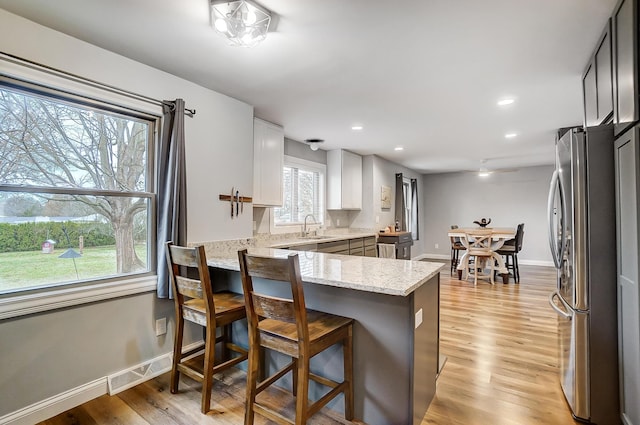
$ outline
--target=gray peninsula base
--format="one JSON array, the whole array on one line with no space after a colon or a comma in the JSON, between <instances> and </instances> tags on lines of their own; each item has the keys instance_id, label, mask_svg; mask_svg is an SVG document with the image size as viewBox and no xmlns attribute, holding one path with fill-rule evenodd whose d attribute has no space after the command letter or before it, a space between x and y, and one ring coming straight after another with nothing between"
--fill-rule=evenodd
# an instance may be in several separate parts
<instances>
[{"instance_id":1,"label":"gray peninsula base","mask_svg":"<svg viewBox=\"0 0 640 425\"><path fill-rule=\"evenodd\" d=\"M389 295L304 282L305 300L308 308L354 318L354 375L355 417L370 425L419 425L423 418L435 393L438 368L439 346L439 272L406 296ZM311 359L311 371L341 382L343 369L341 346L334 346ZM242 293L239 272L215 268L211 268L213 281L217 288L226 287L235 292ZM289 297L289 283L257 280L253 281L257 291L283 297ZM287 363L287 358L275 353L269 353L265 363L270 372ZM247 342L246 328L239 324L234 326L233 333L237 343L246 346ZM311 381L309 397L313 400L320 398L326 390ZM327 406L334 411L343 412L344 400L340 395ZM277 383L285 389L291 389L290 376L286 376Z\"/></svg>"}]
</instances>

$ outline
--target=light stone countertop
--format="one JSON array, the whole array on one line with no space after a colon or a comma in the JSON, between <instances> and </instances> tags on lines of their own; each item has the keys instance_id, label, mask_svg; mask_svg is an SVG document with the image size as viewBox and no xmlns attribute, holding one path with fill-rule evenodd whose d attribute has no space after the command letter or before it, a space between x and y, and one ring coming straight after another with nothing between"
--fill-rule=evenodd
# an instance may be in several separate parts
<instances>
[{"instance_id":1,"label":"light stone countertop","mask_svg":"<svg viewBox=\"0 0 640 425\"><path fill-rule=\"evenodd\" d=\"M269 248L248 248L249 252L256 255L275 256L284 258L292 253L298 253L302 278L304 282L390 295L401 296L407 296L438 273L445 265L445 263L389 259L370 257L339 255L307 251L299 251ZM239 271L239 264L236 251L227 253L208 256L208 266L216 268Z\"/></svg>"}]
</instances>

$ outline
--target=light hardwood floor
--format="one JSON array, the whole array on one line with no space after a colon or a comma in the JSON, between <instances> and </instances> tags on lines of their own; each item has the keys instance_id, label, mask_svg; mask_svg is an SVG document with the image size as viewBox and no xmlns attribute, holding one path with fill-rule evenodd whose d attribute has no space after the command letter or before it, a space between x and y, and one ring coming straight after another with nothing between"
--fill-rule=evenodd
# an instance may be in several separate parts
<instances>
[{"instance_id":1,"label":"light hardwood floor","mask_svg":"<svg viewBox=\"0 0 640 425\"><path fill-rule=\"evenodd\" d=\"M554 287L554 268L521 266L521 284L492 285L482 281L475 288L472 283L450 278L447 266L441 275L441 353L448 357L438 381L436 395L422 424L455 425L549 425L574 424L560 389L557 368L556 337L556 316L547 303L547 297ZM104 424L177 425L208 424L233 425L242 424L245 374L236 370L222 375L222 379L215 381L212 399L212 412L204 416L199 412L200 384L182 377L179 394L170 394L168 373L113 397L105 395L41 423L45 425L77 424L82 425ZM291 414L294 399L275 389L267 395L269 401ZM324 411L310 419L309 424L350 424L331 412ZM271 424L258 416L255 424Z\"/></svg>"},{"instance_id":2,"label":"light hardwood floor","mask_svg":"<svg viewBox=\"0 0 640 425\"><path fill-rule=\"evenodd\" d=\"M441 310L440 351L448 358L437 382L437 391L422 424L457 425L480 424L503 425L551 425L574 424L560 387L557 365L557 316L548 304L548 297L555 287L555 268L520 266L521 283L516 285L511 278L508 286L498 282L493 286L483 281L474 288L473 283L450 278L448 268L441 273Z\"/></svg>"}]
</instances>

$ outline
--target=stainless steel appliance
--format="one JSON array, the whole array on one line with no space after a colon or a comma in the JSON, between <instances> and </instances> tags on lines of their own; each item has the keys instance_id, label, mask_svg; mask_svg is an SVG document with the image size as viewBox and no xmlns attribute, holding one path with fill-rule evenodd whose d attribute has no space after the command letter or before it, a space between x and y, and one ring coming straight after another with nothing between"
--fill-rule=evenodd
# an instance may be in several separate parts
<instances>
[{"instance_id":1,"label":"stainless steel appliance","mask_svg":"<svg viewBox=\"0 0 640 425\"><path fill-rule=\"evenodd\" d=\"M618 399L617 340L615 193L614 186L613 129L611 125L595 127L561 129L556 142L556 169L552 178L549 196L549 238L553 259L557 269L557 289L549 297L550 304L558 314L559 359L560 382L567 401L576 419L603 425L620 424Z\"/></svg>"}]
</instances>

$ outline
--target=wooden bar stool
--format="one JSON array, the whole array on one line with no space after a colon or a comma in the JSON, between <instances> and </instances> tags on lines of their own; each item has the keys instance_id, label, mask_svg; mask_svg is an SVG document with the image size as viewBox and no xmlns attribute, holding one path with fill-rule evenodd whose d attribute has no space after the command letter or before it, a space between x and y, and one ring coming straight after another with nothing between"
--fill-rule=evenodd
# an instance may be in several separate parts
<instances>
[{"instance_id":1,"label":"wooden bar stool","mask_svg":"<svg viewBox=\"0 0 640 425\"><path fill-rule=\"evenodd\" d=\"M238 252L247 314L249 342L249 362L247 376L247 385L245 425L253 425L255 411L276 423L300 425L306 424L307 419L317 412L329 401L342 392L345 400L345 416L347 420L353 420L353 367L352 338L353 319L306 309L300 271L298 254L292 254L285 258L277 258L248 254L246 249ZM293 375L293 383L296 400L295 420L290 420L279 413L255 401L257 395L291 370ZM315 355L340 341L343 345L344 381L339 383L314 374L310 372L310 359ZM260 350L261 346L290 356L293 361L260 383L257 382L260 371ZM253 277L290 282L292 299L278 298L256 293L253 287ZM331 388L329 392L311 405L308 398L309 379Z\"/></svg>"},{"instance_id":2,"label":"wooden bar stool","mask_svg":"<svg viewBox=\"0 0 640 425\"><path fill-rule=\"evenodd\" d=\"M203 384L202 389L201 411L206 414L210 409L211 392L214 374L239 363L247 359L248 351L230 342L228 324L246 317L243 295L227 292L213 293L209 271L203 246L191 248L177 246L170 242L166 242L166 254L171 284L173 288L175 307L176 335L175 336L170 389L171 393L178 393L179 376L181 372ZM186 352L182 353L184 322L186 320L204 326L204 362L201 369L194 361L183 362L184 359L202 350L202 345ZM215 345L219 342L223 343L223 352L230 350L240 355L215 365ZM222 334L216 338L216 330L219 326L222 330ZM190 277L193 270L197 271L197 278Z\"/></svg>"}]
</instances>

